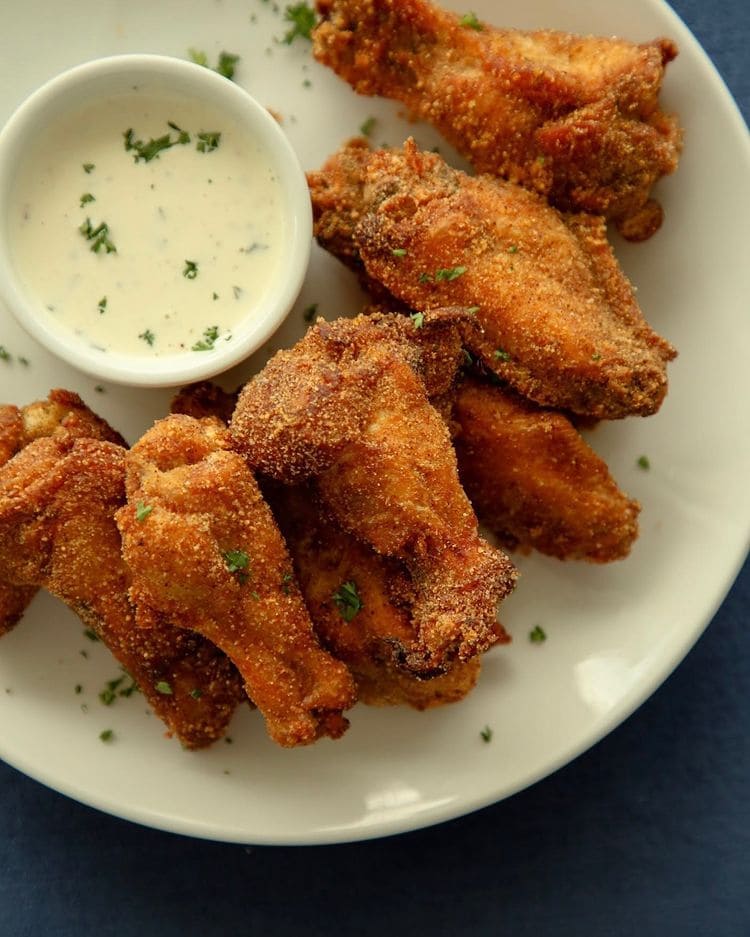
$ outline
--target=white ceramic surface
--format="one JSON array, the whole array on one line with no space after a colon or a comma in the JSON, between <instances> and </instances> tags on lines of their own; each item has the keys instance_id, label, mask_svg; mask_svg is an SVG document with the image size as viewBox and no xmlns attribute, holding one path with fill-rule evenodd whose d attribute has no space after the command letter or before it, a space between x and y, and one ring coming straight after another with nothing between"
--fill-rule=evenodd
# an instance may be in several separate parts
<instances>
[{"instance_id":1,"label":"white ceramic surface","mask_svg":"<svg viewBox=\"0 0 750 937\"><path fill-rule=\"evenodd\" d=\"M667 401L657 417L602 426L591 437L624 488L643 502L641 537L628 561L607 567L560 563L538 556L519 560L523 579L501 614L515 642L488 655L479 687L465 702L432 713L355 708L346 738L291 752L277 749L265 738L258 714L243 711L232 726L233 743L194 755L163 739L162 727L136 696L104 708L96 694L118 670L104 648L87 641L74 617L47 596L38 596L23 623L0 643L0 754L11 764L80 801L146 824L203 837L259 843L320 843L373 837L439 822L496 801L552 772L616 726L660 684L696 640L725 595L747 550L750 514L750 328L747 315L750 269L746 258L750 196L747 187L750 153L746 131L718 75L683 25L660 0L576 2L474 0L477 15L514 27L554 27L644 40L670 34L682 50L668 71L663 103L682 114L687 145L679 172L658 185L667 216L661 233L644 245L615 245L651 323L679 348ZM31 89L61 69L99 55L141 50L184 56L190 46L205 49L214 61L222 48L242 55L236 79L279 114L305 169L315 167L369 116L378 118L373 140L399 143L408 131L427 147L440 142L430 129L403 123L396 104L357 97L340 80L312 62L307 43L276 43L286 28L279 12L260 0L69 1L29 0L6 11L0 39L0 121ZM0 362L0 399L25 402L58 385L74 388L132 440L167 407L167 392L94 387L95 382L53 360L0 310L0 344L31 363ZM260 367L269 351L293 341L303 330L302 309L314 302L327 318L357 310L361 295L351 275L317 249L297 306L268 348L225 378L227 388ZM547 643L533 646L526 636L536 623L545 627ZM114 729L116 742L105 746L97 736L105 727ZM641 453L650 457L650 472L635 465ZM488 745L479 736L485 724L495 733Z\"/></svg>"},{"instance_id":2,"label":"white ceramic surface","mask_svg":"<svg viewBox=\"0 0 750 937\"><path fill-rule=\"evenodd\" d=\"M272 336L293 306L302 285L309 261L312 219L306 182L296 154L271 114L237 84L219 76L215 71L172 56L145 54L110 55L77 65L45 82L20 104L0 131L0 293L25 329L55 355L98 379L149 387L173 386L213 376L244 360ZM267 273L272 279L260 302L255 300L232 330L231 342L218 342L209 352L192 350L160 357L129 354L115 348L104 352L70 329L54 326L37 296L16 269L10 246L10 202L19 169L32 141L44 135L53 119L73 119L87 106L113 100L140 85L146 95L170 96L178 101L197 102L210 108L221 127L238 129L267 153L281 183L280 233L285 245L285 265Z\"/></svg>"}]
</instances>

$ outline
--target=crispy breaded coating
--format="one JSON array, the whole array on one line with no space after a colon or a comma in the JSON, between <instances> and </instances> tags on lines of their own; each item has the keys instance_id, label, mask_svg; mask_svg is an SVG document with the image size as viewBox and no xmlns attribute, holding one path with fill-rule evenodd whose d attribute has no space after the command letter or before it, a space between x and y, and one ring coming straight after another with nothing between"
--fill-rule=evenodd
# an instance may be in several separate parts
<instances>
[{"instance_id":1,"label":"crispy breaded coating","mask_svg":"<svg viewBox=\"0 0 750 937\"><path fill-rule=\"evenodd\" d=\"M64 434L105 440L122 445L126 445L121 436L87 406L76 393L62 389L53 389L47 399L35 402L21 408L11 405L0 405L0 467L34 439ZM8 632L20 619L37 590L32 586L20 586L7 581L0 572L0 636Z\"/></svg>"},{"instance_id":2,"label":"crispy breaded coating","mask_svg":"<svg viewBox=\"0 0 750 937\"><path fill-rule=\"evenodd\" d=\"M625 558L638 534L637 517L641 507L619 489L603 460L591 449L563 413L542 409L520 398L506 389L467 379L458 390L453 416L460 428L454 441L461 480L481 522L487 525L508 548L535 549L561 559L582 559L604 562Z\"/></svg>"},{"instance_id":3,"label":"crispy breaded coating","mask_svg":"<svg viewBox=\"0 0 750 937\"><path fill-rule=\"evenodd\" d=\"M531 192L489 176L473 177L452 169L436 154L420 152L410 139L401 150L365 151L358 141L343 148L319 172L308 174L313 201L316 237L324 247L340 245L350 235L368 275L413 309L424 310L451 305L473 308L485 335L467 336L467 345L500 378L537 403L599 419L651 414L658 409L667 391L666 364L676 352L648 326L607 241L604 220L586 215L564 217Z\"/></svg>"},{"instance_id":4,"label":"crispy breaded coating","mask_svg":"<svg viewBox=\"0 0 750 937\"><path fill-rule=\"evenodd\" d=\"M0 470L0 567L10 582L27 587L43 587L63 601L97 634L139 686L151 707L187 748L201 748L221 736L243 694L236 671L222 654L201 638L166 625L159 630L143 631L136 628L134 610L128 599L129 572L122 558L120 538L113 514L124 502L125 450L111 442L61 435L32 441Z\"/></svg>"},{"instance_id":5,"label":"crispy breaded coating","mask_svg":"<svg viewBox=\"0 0 750 937\"><path fill-rule=\"evenodd\" d=\"M472 17L444 11L425 0L317 0L322 20L313 33L314 55L364 95L380 95L402 101L412 114L431 123L481 172L497 175L532 189L562 209L602 214L617 221L625 236L638 240L649 237L661 224L661 207L648 197L655 181L676 169L681 148L681 132L676 118L660 110L658 98L666 65L678 54L675 43L663 38L642 45L615 38L582 37L550 30L530 32L495 28Z\"/></svg>"},{"instance_id":6,"label":"crispy breaded coating","mask_svg":"<svg viewBox=\"0 0 750 937\"><path fill-rule=\"evenodd\" d=\"M341 713L355 702L355 687L347 668L320 648L292 572L291 561L275 521L242 457L230 450L229 435L218 419L199 420L176 414L159 421L137 442L127 456L128 505L116 516L123 539L123 554L133 574L132 597L138 609L139 621L161 615L209 639L226 653L242 674L248 694L265 718L268 734L281 746L307 744L322 736L339 737L349 724Z\"/></svg>"},{"instance_id":7,"label":"crispy breaded coating","mask_svg":"<svg viewBox=\"0 0 750 937\"><path fill-rule=\"evenodd\" d=\"M399 335L396 328L386 335L381 323L362 317L317 323L292 350L280 352L243 389L230 427L234 443L252 467L277 480L289 483L315 477L322 499L342 527L374 548L378 554L403 560L417 588L412 612L418 635L404 661L411 670L424 673L443 669L455 659L466 661L495 642L496 603L513 588L516 573L507 559L478 536L476 517L458 481L456 461L445 424L428 402L425 385L419 374L419 347Z\"/></svg>"},{"instance_id":8,"label":"crispy breaded coating","mask_svg":"<svg viewBox=\"0 0 750 937\"><path fill-rule=\"evenodd\" d=\"M198 419L209 417L216 417L226 424L230 419L237 402L238 392L227 392L211 381L202 381L181 387L170 403L170 412L182 414Z\"/></svg>"},{"instance_id":9,"label":"crispy breaded coating","mask_svg":"<svg viewBox=\"0 0 750 937\"><path fill-rule=\"evenodd\" d=\"M465 662L456 662L444 673L425 680L410 672L403 663L418 634L411 615L416 590L405 565L397 559L380 556L370 547L342 529L326 512L313 483L294 487L267 483L264 488L291 552L301 588L317 634L334 655L345 662L356 678L359 700L369 705L407 704L419 710L461 700L473 687L479 675L481 659L477 656ZM498 622L496 636L497 643L506 643L509 639Z\"/></svg>"}]
</instances>

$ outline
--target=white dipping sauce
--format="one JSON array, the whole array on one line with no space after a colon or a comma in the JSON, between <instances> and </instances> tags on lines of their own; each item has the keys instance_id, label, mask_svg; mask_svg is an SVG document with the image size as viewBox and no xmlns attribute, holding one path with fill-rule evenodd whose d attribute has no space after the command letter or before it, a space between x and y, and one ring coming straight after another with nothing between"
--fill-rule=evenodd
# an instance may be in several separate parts
<instances>
[{"instance_id":1,"label":"white dipping sauce","mask_svg":"<svg viewBox=\"0 0 750 937\"><path fill-rule=\"evenodd\" d=\"M280 262L283 238L280 184L266 150L220 114L193 103L135 90L126 95L98 102L48 127L43 137L35 142L19 171L11 202L10 236L13 261L20 276L48 311L52 327L72 331L94 348L144 356L168 356L196 349L210 354L212 348L232 339L232 329L261 304ZM132 129L131 141L149 142L166 136L176 142L181 136L168 121L189 135L189 142L173 144L148 161L134 159L140 149L126 149L124 133ZM209 134L221 134L214 149Z\"/></svg>"}]
</instances>

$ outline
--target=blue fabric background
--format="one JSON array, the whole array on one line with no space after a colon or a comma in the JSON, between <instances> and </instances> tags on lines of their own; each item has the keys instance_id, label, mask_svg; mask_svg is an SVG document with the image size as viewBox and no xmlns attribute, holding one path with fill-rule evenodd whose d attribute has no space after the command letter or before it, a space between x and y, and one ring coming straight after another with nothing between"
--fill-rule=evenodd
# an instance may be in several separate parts
<instances>
[{"instance_id":1,"label":"blue fabric background","mask_svg":"<svg viewBox=\"0 0 750 937\"><path fill-rule=\"evenodd\" d=\"M250 848L197 841L137 827L71 802L0 763L0 937L159 935L332 935L512 935L621 937L743 937L750 934L750 653L750 562L746 565L707 633L663 687L619 729L573 763L525 792L473 815L432 829L369 843L315 848ZM750 104L750 3L736 0L710 6L698 0L675 0L674 5L713 59L748 119Z\"/></svg>"}]
</instances>

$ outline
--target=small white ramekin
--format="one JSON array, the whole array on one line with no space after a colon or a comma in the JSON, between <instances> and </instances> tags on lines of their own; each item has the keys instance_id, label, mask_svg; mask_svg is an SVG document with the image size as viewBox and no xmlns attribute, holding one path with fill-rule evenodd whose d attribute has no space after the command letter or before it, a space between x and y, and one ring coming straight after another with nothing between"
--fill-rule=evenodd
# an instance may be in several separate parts
<instances>
[{"instance_id":1,"label":"small white ramekin","mask_svg":"<svg viewBox=\"0 0 750 937\"><path fill-rule=\"evenodd\" d=\"M0 133L0 294L22 326L46 348L78 369L104 380L136 386L172 386L211 377L241 362L266 342L287 316L302 286L309 261L312 236L311 206L306 180L295 153L281 128L268 111L238 85L206 68L176 58L144 54L130 54L99 59L77 66L48 81L21 104ZM262 303L254 306L232 330L233 341L219 343L212 352L192 351L152 358L109 351L103 355L71 332L52 331L46 324L45 310L26 286L14 266L9 243L9 203L17 172L31 141L39 137L50 122L104 98L143 83L156 84L162 93L204 103L255 139L269 153L282 187L284 262L279 264Z\"/></svg>"}]
</instances>

